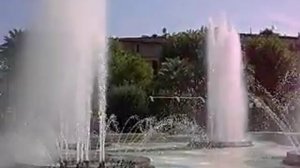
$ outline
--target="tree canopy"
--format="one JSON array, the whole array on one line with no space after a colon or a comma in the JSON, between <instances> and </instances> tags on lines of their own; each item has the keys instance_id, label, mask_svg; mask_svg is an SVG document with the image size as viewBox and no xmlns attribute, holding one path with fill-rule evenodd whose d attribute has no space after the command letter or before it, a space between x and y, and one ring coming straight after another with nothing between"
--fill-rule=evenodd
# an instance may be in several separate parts
<instances>
[{"instance_id":1,"label":"tree canopy","mask_svg":"<svg viewBox=\"0 0 300 168\"><path fill-rule=\"evenodd\" d=\"M182 32L175 33L168 35L167 34L167 39L168 43L165 45L163 54L164 58L172 58L177 57L184 58L188 59L192 61L198 60L198 58L204 55L205 55L205 44L206 32L206 28L202 27L201 29L195 30L189 30Z\"/></svg>"},{"instance_id":2,"label":"tree canopy","mask_svg":"<svg viewBox=\"0 0 300 168\"><path fill-rule=\"evenodd\" d=\"M3 71L11 71L14 67L15 60L17 55L21 48L22 42L24 38L24 30L14 29L8 32L8 35L5 36L3 40L5 42L0 45L0 59L1 65L0 69Z\"/></svg>"},{"instance_id":3,"label":"tree canopy","mask_svg":"<svg viewBox=\"0 0 300 168\"><path fill-rule=\"evenodd\" d=\"M268 34L267 36L262 34L257 37L249 39L246 44L245 50L248 61L248 63L254 66L255 78L265 87L270 91L274 91L280 80L290 69L294 68L297 61L295 56L289 49L286 43L281 40L278 35L272 35Z\"/></svg>"},{"instance_id":4,"label":"tree canopy","mask_svg":"<svg viewBox=\"0 0 300 168\"><path fill-rule=\"evenodd\" d=\"M118 117L123 117L121 122L123 122L131 115L139 115L143 116L156 114L157 116L170 115L176 113L182 113L187 114L192 112L195 116L201 114L201 118L205 109L205 101L199 105L199 100L189 99L177 101L172 99L156 100L150 104L147 93L155 95L166 96L206 97L206 35L207 29L203 27L198 30L191 30L169 34L166 28L162 29L163 36L167 39L167 43L163 47L162 60L158 73L154 75L151 65L140 54L124 50L117 39L110 39L109 48L110 63L109 64L109 86L107 94L108 102L108 112L111 114L118 114ZM258 35L255 35L243 44L246 58L246 76L248 83L248 89L250 94L258 96L272 111L283 112L273 100L278 100L279 104L289 104L291 99L298 97L299 93L293 90L298 90L299 69L298 66L299 61L294 52L290 49L289 44L271 29L266 29ZM4 38L4 43L0 45L0 70L9 72L13 69L24 38L24 31L15 29L10 31ZM261 119L261 113L260 113L255 114ZM147 113L149 109L152 113Z\"/></svg>"},{"instance_id":5,"label":"tree canopy","mask_svg":"<svg viewBox=\"0 0 300 168\"><path fill-rule=\"evenodd\" d=\"M187 88L195 88L198 83L204 79L206 75L206 34L207 30L205 27L201 27L201 29L193 30L187 30L187 31L170 34L166 36L168 42L164 45L163 60L160 71L159 72L157 78L158 81L165 81L163 83L168 83L169 86L172 84L174 88L172 90L187 90ZM166 86L170 89L173 88Z\"/></svg>"},{"instance_id":6,"label":"tree canopy","mask_svg":"<svg viewBox=\"0 0 300 168\"><path fill-rule=\"evenodd\" d=\"M153 71L151 65L144 60L141 56L136 53L132 53L127 51L122 50L122 49L119 43L115 39L111 39L110 48L111 62L110 66L111 74L110 78L111 77L110 81L112 85L120 86L123 85L129 85L133 84L141 88L145 89L150 86L153 76Z\"/></svg>"}]
</instances>

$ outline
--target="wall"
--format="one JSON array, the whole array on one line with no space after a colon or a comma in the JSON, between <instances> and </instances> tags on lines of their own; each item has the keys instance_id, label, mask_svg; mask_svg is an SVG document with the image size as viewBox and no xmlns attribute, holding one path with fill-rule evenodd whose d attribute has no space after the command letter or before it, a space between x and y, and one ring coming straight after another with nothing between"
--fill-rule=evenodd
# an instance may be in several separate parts
<instances>
[{"instance_id":1,"label":"wall","mask_svg":"<svg viewBox=\"0 0 300 168\"><path fill-rule=\"evenodd\" d=\"M162 44L156 43L151 43L135 42L131 42L121 41L121 44L123 48L124 49L131 52L136 52L140 54L145 58L150 59L160 59L162 55L162 51L163 47Z\"/></svg>"}]
</instances>

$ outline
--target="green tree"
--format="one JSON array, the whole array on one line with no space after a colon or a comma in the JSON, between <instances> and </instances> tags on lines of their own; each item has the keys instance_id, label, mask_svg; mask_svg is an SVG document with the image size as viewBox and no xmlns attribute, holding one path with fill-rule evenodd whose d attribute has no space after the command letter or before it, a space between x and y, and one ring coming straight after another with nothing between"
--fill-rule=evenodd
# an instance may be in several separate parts
<instances>
[{"instance_id":1,"label":"green tree","mask_svg":"<svg viewBox=\"0 0 300 168\"><path fill-rule=\"evenodd\" d=\"M248 62L254 67L255 77L262 85L264 87L271 92L274 92L281 78L292 68L296 67L296 62L294 54L289 50L287 45L280 39L278 35L267 32L267 36L265 33L260 35L257 37L251 39L246 43L245 50Z\"/></svg>"},{"instance_id":2,"label":"green tree","mask_svg":"<svg viewBox=\"0 0 300 168\"><path fill-rule=\"evenodd\" d=\"M172 85L172 87L166 86L164 87L182 90L186 90L188 88L193 88L197 90L200 82L205 78L206 74L206 34L207 30L205 27L201 27L201 29L195 30L188 30L184 32L174 33L167 36L167 42L164 47L163 53L164 61L161 68L156 81L172 80L168 81L168 85ZM162 84L167 82L161 82Z\"/></svg>"},{"instance_id":3,"label":"green tree","mask_svg":"<svg viewBox=\"0 0 300 168\"><path fill-rule=\"evenodd\" d=\"M107 113L108 115L112 115L112 114L116 115L119 123L120 123L119 127L122 128L129 117L136 115L140 117L144 117L147 116L148 110L148 105L147 96L146 92L142 89L133 85L125 85L123 86L115 86L110 89L108 93L108 104ZM130 123L128 124L132 124L134 123Z\"/></svg>"},{"instance_id":4,"label":"green tree","mask_svg":"<svg viewBox=\"0 0 300 168\"><path fill-rule=\"evenodd\" d=\"M192 69L193 74L196 78L200 79L205 77L206 75L206 36L207 28L205 27L201 27L201 29L195 30L188 30L184 32L175 33L167 36L167 40L168 42L164 45L163 52L163 61L166 61L167 58L175 58L177 57L181 59L179 60L184 60L185 64L190 64L189 68Z\"/></svg>"},{"instance_id":5,"label":"green tree","mask_svg":"<svg viewBox=\"0 0 300 168\"><path fill-rule=\"evenodd\" d=\"M195 61L204 56L205 54L205 45L206 33L206 29L207 28L203 27L201 29L197 30L188 30L184 32L174 33L167 36L167 39L168 43L164 46L164 50L163 54L164 58L170 58L179 57L182 59L187 59L191 61Z\"/></svg>"},{"instance_id":6,"label":"green tree","mask_svg":"<svg viewBox=\"0 0 300 168\"><path fill-rule=\"evenodd\" d=\"M166 61L162 63L161 69L155 79L155 88L154 95L167 96L190 97L200 97L204 98L206 93L206 86L205 77L197 74L195 68L198 68L185 59L181 59L178 57L173 58L166 58ZM153 113L151 114L156 114L161 117L173 114L187 114L193 117L201 111L203 111L204 103L203 105L202 99L197 98L195 99L189 99L173 100L175 99L157 100L149 105Z\"/></svg>"},{"instance_id":7,"label":"green tree","mask_svg":"<svg viewBox=\"0 0 300 168\"><path fill-rule=\"evenodd\" d=\"M2 71L11 71L14 69L15 63L16 58L21 49L24 37L24 31L22 30L14 29L10 31L9 30L8 35L7 34L4 38L4 43L0 45L0 56L1 67L0 67Z\"/></svg>"},{"instance_id":8,"label":"green tree","mask_svg":"<svg viewBox=\"0 0 300 168\"><path fill-rule=\"evenodd\" d=\"M206 83L205 84L206 74L206 61L205 57L206 41L206 28L204 27L198 30L189 30L182 32L165 35L167 42L163 48L163 62L159 71L155 79L155 89L152 95L170 96L205 97ZM187 114L198 113L197 111L203 111L203 102L198 99L183 99L178 102L175 100L168 99L164 100L157 100L150 105L152 113L158 113L158 115L163 116L178 113L183 113Z\"/></svg>"},{"instance_id":9,"label":"green tree","mask_svg":"<svg viewBox=\"0 0 300 168\"><path fill-rule=\"evenodd\" d=\"M151 65L144 60L141 56L135 53L128 52L121 49L120 45L117 41L112 39L110 45L111 62L110 67L111 73L111 77L110 81L112 85L120 86L125 85L131 85L133 84L143 89L147 89L150 85L152 81L153 77L153 71Z\"/></svg>"},{"instance_id":10,"label":"green tree","mask_svg":"<svg viewBox=\"0 0 300 168\"><path fill-rule=\"evenodd\" d=\"M164 36L166 36L168 32L167 33L167 28L164 27L162 30L163 37Z\"/></svg>"},{"instance_id":11,"label":"green tree","mask_svg":"<svg viewBox=\"0 0 300 168\"><path fill-rule=\"evenodd\" d=\"M157 83L157 87L161 90L168 91L172 93L173 94L181 94L181 91L185 90L187 85L192 81L189 80L193 80L192 66L186 61L182 60L178 57L172 59L170 58L166 58L166 61L162 63L161 67L159 71L156 79Z\"/></svg>"},{"instance_id":12,"label":"green tree","mask_svg":"<svg viewBox=\"0 0 300 168\"><path fill-rule=\"evenodd\" d=\"M6 89L2 91L1 96L2 97L4 97L2 102L0 103L2 104L0 108L1 111L4 112L6 111L9 104L9 93L13 90L14 90L11 86L15 71L15 63L18 55L21 49L23 41L24 33L22 30L14 29L10 31L9 30L8 35L4 36L3 42L0 46L0 69L1 77L6 78L1 82L5 81ZM0 114L0 122L1 124L1 119L5 119L4 113Z\"/></svg>"}]
</instances>

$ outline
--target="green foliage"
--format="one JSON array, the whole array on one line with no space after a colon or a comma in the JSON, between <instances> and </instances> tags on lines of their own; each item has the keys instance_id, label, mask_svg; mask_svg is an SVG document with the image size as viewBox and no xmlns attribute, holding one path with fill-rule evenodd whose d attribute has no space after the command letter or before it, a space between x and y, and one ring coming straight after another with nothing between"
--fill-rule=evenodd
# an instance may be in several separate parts
<instances>
[{"instance_id":1,"label":"green foliage","mask_svg":"<svg viewBox=\"0 0 300 168\"><path fill-rule=\"evenodd\" d=\"M133 53L127 52L121 49L120 45L117 41L113 40L112 41L110 46L111 58L112 58L110 66L111 73L111 77L110 81L112 85L120 86L125 85L129 85L133 84L144 89L147 89L150 85L152 81L153 77L153 71L151 65L146 62L141 56L135 53Z\"/></svg>"},{"instance_id":2,"label":"green foliage","mask_svg":"<svg viewBox=\"0 0 300 168\"><path fill-rule=\"evenodd\" d=\"M172 59L170 58L166 58L166 61L162 63L161 67L158 73L156 81L157 81L157 86L159 89L172 91L173 92L179 91L184 89L188 84L193 77L192 66L186 61L180 59L180 58L177 57Z\"/></svg>"},{"instance_id":3,"label":"green foliage","mask_svg":"<svg viewBox=\"0 0 300 168\"><path fill-rule=\"evenodd\" d=\"M9 31L7 36L4 37L4 43L0 45L0 59L1 65L0 69L3 71L10 71L14 68L16 56L17 56L18 52L20 52L22 43L24 36L24 31L15 29Z\"/></svg>"},{"instance_id":4,"label":"green foliage","mask_svg":"<svg viewBox=\"0 0 300 168\"><path fill-rule=\"evenodd\" d=\"M199 30L189 30L185 32L174 33L165 35L168 42L164 45L163 52L163 61L160 69L155 79L155 89L153 93L154 95L175 96L199 97L197 96L205 97L206 91L206 85L205 81L206 71L205 64L206 66L205 52L206 44L206 28L203 27ZM197 110L202 110L203 105L198 99L188 100L189 99L183 100L183 99L178 102L175 100L166 99L164 100L157 100L150 104L151 114L156 114L160 117L175 114L182 114L195 115L192 113L197 113Z\"/></svg>"},{"instance_id":5,"label":"green foliage","mask_svg":"<svg viewBox=\"0 0 300 168\"><path fill-rule=\"evenodd\" d=\"M162 32L164 36L167 35L167 28L164 27L162 30Z\"/></svg>"},{"instance_id":6,"label":"green foliage","mask_svg":"<svg viewBox=\"0 0 300 168\"><path fill-rule=\"evenodd\" d=\"M206 36L207 28L203 27L198 30L188 30L184 32L175 33L167 36L168 43L164 46L163 54L164 58L164 62L162 63L161 68L156 79L156 85L163 89L173 90L171 91L175 93L177 89L179 93L175 94L181 94L184 92L188 92L189 89L195 90L199 90L199 84L205 78L206 74L206 67L205 69L206 61L205 56L206 40Z\"/></svg>"},{"instance_id":7,"label":"green foliage","mask_svg":"<svg viewBox=\"0 0 300 168\"><path fill-rule=\"evenodd\" d=\"M267 28L265 29L264 30L260 32L260 35L268 36L277 35L279 34L274 33L272 29Z\"/></svg>"},{"instance_id":8,"label":"green foliage","mask_svg":"<svg viewBox=\"0 0 300 168\"><path fill-rule=\"evenodd\" d=\"M199 30L189 30L185 32L181 32L172 34L167 36L167 41L169 42L165 45L164 50L164 58L173 58L175 57L186 58L192 61L198 60L199 56L202 57L205 55L205 44L206 32L206 28L203 27Z\"/></svg>"},{"instance_id":9,"label":"green foliage","mask_svg":"<svg viewBox=\"0 0 300 168\"><path fill-rule=\"evenodd\" d=\"M199 72L199 67L192 64L186 59L181 59L178 57L175 58L166 58L166 61L162 63L161 67L155 79L156 94L171 95L177 95L181 96L185 95L192 96L204 96L206 84L205 83L205 78L204 74Z\"/></svg>"},{"instance_id":10,"label":"green foliage","mask_svg":"<svg viewBox=\"0 0 300 168\"><path fill-rule=\"evenodd\" d=\"M191 64L187 60L177 57L175 58L166 58L166 61L162 63L161 69L156 77L155 82L155 90L154 95L173 96L200 97L205 97L206 91L206 87L205 78L197 73L197 67ZM176 100L166 99L164 100L157 100L150 104L151 114L156 114L161 117L162 116L177 114L183 114L194 115L191 113L197 113L197 110L201 110L203 104L201 100L197 99L185 100L183 99L179 102Z\"/></svg>"},{"instance_id":11,"label":"green foliage","mask_svg":"<svg viewBox=\"0 0 300 168\"><path fill-rule=\"evenodd\" d=\"M296 90L298 89L298 82L299 76L297 70L297 57L289 49L286 42L281 39L278 35L267 29L260 34L259 36L248 41L246 45L246 52L249 63L247 66L247 75L249 90L248 89L251 104L256 104L253 102L259 102L260 106L255 106L250 109L249 124L249 128L254 131L269 130L275 131L280 130L275 123L273 118L268 115L270 112L275 113L280 120L287 120L286 116L291 116L292 110L288 109L288 108L299 94Z\"/></svg>"},{"instance_id":12,"label":"green foliage","mask_svg":"<svg viewBox=\"0 0 300 168\"><path fill-rule=\"evenodd\" d=\"M295 67L295 63L296 63L294 54L289 50L287 45L276 35L272 35L268 34L267 36L263 34L258 37L250 39L246 44L245 50L246 52L247 58L250 64L253 65L255 73L255 78L265 87L272 92L276 87L281 78L292 68Z\"/></svg>"},{"instance_id":13,"label":"green foliage","mask_svg":"<svg viewBox=\"0 0 300 168\"><path fill-rule=\"evenodd\" d=\"M108 115L115 114L117 117L119 121L121 128L123 125L130 116L137 115L141 117L144 117L148 112L147 96L145 92L145 91L138 87L133 85L126 85L124 86L116 86L111 88L108 93L108 104L107 113Z\"/></svg>"},{"instance_id":14,"label":"green foliage","mask_svg":"<svg viewBox=\"0 0 300 168\"><path fill-rule=\"evenodd\" d=\"M14 29L10 31L9 30L8 35L4 36L3 42L0 46L0 68L1 78L7 78L3 80L2 81L2 85L6 87L7 90L1 90L2 94L1 96L3 100L2 100L1 104L0 121L0 125L2 124L1 120L4 120L6 116L5 115L6 107L7 109L9 100L8 102L9 97L8 94L12 88L10 86L11 80L14 75L15 70L14 72L16 58L21 49L22 42L23 40L24 34L25 33L21 30ZM1 75L6 75L4 76Z\"/></svg>"},{"instance_id":15,"label":"green foliage","mask_svg":"<svg viewBox=\"0 0 300 168\"><path fill-rule=\"evenodd\" d=\"M206 36L207 28L203 27L198 30L189 30L185 32L181 32L172 34L167 36L168 43L164 46L163 55L164 59L162 60L168 64L174 64L177 60L177 64L180 65L178 69L182 71L187 71L188 77L186 78L192 77L191 80L195 79L197 82L197 80L205 78L206 74ZM163 63L161 72L165 73L164 70L166 67ZM174 63L171 63L170 58L174 59ZM168 67L170 71L175 71L170 67Z\"/></svg>"}]
</instances>

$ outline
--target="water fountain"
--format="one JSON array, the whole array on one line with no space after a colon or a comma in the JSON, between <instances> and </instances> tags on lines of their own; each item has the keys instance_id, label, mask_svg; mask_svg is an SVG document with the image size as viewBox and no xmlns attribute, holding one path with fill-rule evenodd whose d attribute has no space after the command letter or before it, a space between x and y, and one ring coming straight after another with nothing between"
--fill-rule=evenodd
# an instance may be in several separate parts
<instances>
[{"instance_id":1,"label":"water fountain","mask_svg":"<svg viewBox=\"0 0 300 168\"><path fill-rule=\"evenodd\" d=\"M15 82L12 103L13 107L4 136L0 136L0 167L9 167L10 163L19 163L14 167L27 167L31 168L44 167L121 167L129 167L146 168L150 167L150 159L141 156L150 157L158 167L221 167L257 167L261 166L273 168L279 164L283 152L290 148L267 142L254 141L258 144L250 148L198 149L188 145L190 141L196 139L205 143L207 147L235 147L248 146L252 144L247 138L247 97L243 80L241 51L239 37L236 31L224 21L216 27L211 23L208 30L208 59L209 68L208 99L208 133L195 122L189 118L174 116L158 121L152 118L142 119L133 126L130 134L117 131L113 133L107 130L111 128L110 124L116 123L113 118L106 123L107 117L105 113L106 99L105 100L107 69L105 47L105 0L52 0L40 2L42 6L29 32L26 45L19 61ZM99 107L98 115L99 119L99 131L97 135L90 134L91 102L92 85L97 75ZM199 101L206 101L200 97L159 97L151 96L151 100L170 98L180 102L180 99L199 99ZM253 139L264 137L268 133L253 133ZM106 149L111 154L105 154L105 139L113 144ZM298 153L288 152L288 157L299 159ZM8 158L3 158L3 151L9 154ZM270 133L278 135L285 136L280 133ZM129 157L123 154L132 154ZM165 128L172 129L168 132Z\"/></svg>"},{"instance_id":2,"label":"water fountain","mask_svg":"<svg viewBox=\"0 0 300 168\"><path fill-rule=\"evenodd\" d=\"M297 142L293 144L294 148L290 151L287 152L285 158L283 159L283 163L287 165L298 167L300 166L300 157L299 142L300 138L298 134L297 130L299 130L298 123L297 125L296 123L292 129L295 130L294 135L289 136L292 138L293 138L294 142ZM297 123L299 122L299 115L297 115L295 121ZM299 99L296 100L299 101Z\"/></svg>"},{"instance_id":3,"label":"water fountain","mask_svg":"<svg viewBox=\"0 0 300 168\"><path fill-rule=\"evenodd\" d=\"M15 162L33 165L53 165L65 160L71 160L79 164L91 160L90 151L90 138L91 96L94 77L98 75L100 83L100 91L99 95L105 95L106 67L106 31L105 0L90 0L86 1L76 0L52 0L50 1L41 1L34 19L27 32L26 41L19 60L16 63L16 75L14 83L14 91L11 102L15 115L8 127L8 133L15 138L20 137L23 142L13 142L12 146L18 146L18 148L11 147L12 152L15 157ZM104 97L100 96L99 103L99 115L101 119L105 110L106 103ZM104 162L104 149L100 147L98 162ZM69 149L72 145L75 146L74 152ZM99 137L101 142L105 138L104 135ZM27 150L31 155L21 151ZM102 120L101 124L105 124Z\"/></svg>"},{"instance_id":4,"label":"water fountain","mask_svg":"<svg viewBox=\"0 0 300 168\"><path fill-rule=\"evenodd\" d=\"M251 142L247 141L246 136L248 121L248 112L247 93L243 77L243 68L241 48L240 39L237 31L224 20L220 24L215 26L211 20L208 29L208 38L207 36L208 44L207 48L208 50L208 95L208 133L213 146L223 147L242 146L247 146L251 145Z\"/></svg>"},{"instance_id":5,"label":"water fountain","mask_svg":"<svg viewBox=\"0 0 300 168\"><path fill-rule=\"evenodd\" d=\"M281 117L277 116L276 111L272 111L268 106L264 99L261 99L251 92L247 94L243 78L242 67L241 46L237 32L233 28L228 26L226 22L222 22L216 29L212 22L209 27L208 44L209 83L208 84L208 104L209 116L208 135L202 134L204 132L193 128L196 123L181 122L185 120L180 117L179 126L181 128L187 127L186 133L175 135L170 135L167 130L160 132L160 128L166 126L172 126L177 125L169 118L159 121L154 121L150 128L138 133L122 134L117 136L117 141L111 143L117 143L117 147L112 146L107 149L116 152L127 152L136 155L143 155L151 158L155 166L160 167L188 167L192 168L197 167L226 167L241 168L258 167L271 168L283 166L281 162L286 151L293 149L295 144L293 136L300 136L296 133L290 137L289 123ZM247 95L253 105L248 107L255 107L263 109L264 114L273 119L282 132L255 132L247 133L248 104ZM151 101L155 101L158 99L170 99L180 103L180 99L186 99L186 97L175 96L150 96ZM134 127L139 125L145 126L148 122L147 118L139 121ZM202 135L200 139L195 141L201 144L188 143L194 140L194 136L197 137L197 133ZM292 158L300 158L289 151L288 155ZM247 134L250 135L254 145L248 139ZM235 147L244 147L249 146L248 148L232 148ZM211 147L218 147L218 149L211 149ZM122 138L123 142L119 143ZM190 97L192 99L198 97Z\"/></svg>"},{"instance_id":6,"label":"water fountain","mask_svg":"<svg viewBox=\"0 0 300 168\"><path fill-rule=\"evenodd\" d=\"M106 42L106 0L52 0L38 2L40 5L33 20L26 33L25 43L19 58L16 63L16 74L12 83L13 90L10 102L13 109L11 117L6 119L9 124L5 126L5 134L3 139L7 139L4 146L8 146L5 152L10 154L10 160L6 161L5 166L10 165L20 167L27 165L31 167L105 167L105 161L110 166L121 166L124 162L132 164L130 159L125 157L113 156L105 154L105 125L107 65ZM93 87L95 76L98 82L98 111L99 123L98 148L91 150L90 132L91 108ZM0 161L5 154L1 153ZM135 160L135 165L140 162ZM0 167L5 164L1 162Z\"/></svg>"}]
</instances>

